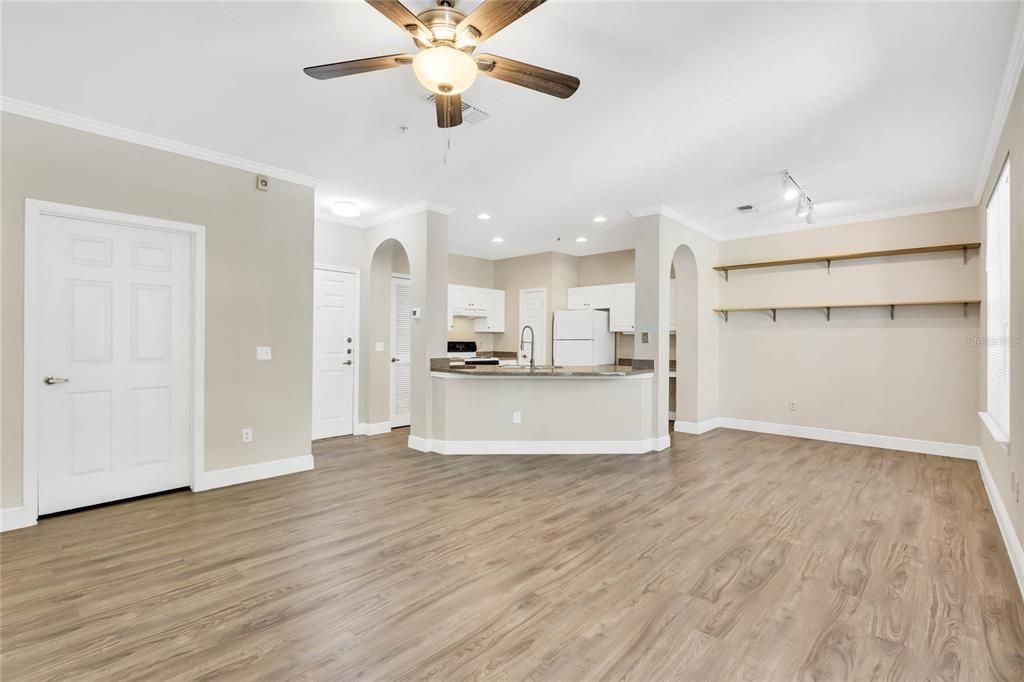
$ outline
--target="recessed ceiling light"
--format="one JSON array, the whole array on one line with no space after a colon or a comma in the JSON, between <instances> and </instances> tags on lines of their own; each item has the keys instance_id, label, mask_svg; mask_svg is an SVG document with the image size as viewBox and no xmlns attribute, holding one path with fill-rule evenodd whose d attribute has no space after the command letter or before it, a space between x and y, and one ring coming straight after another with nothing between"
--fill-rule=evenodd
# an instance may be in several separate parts
<instances>
[{"instance_id":1,"label":"recessed ceiling light","mask_svg":"<svg viewBox=\"0 0 1024 682\"><path fill-rule=\"evenodd\" d=\"M593 222L598 223L602 223L606 222L607 218L604 216L596 216L593 220Z\"/></svg>"},{"instance_id":2,"label":"recessed ceiling light","mask_svg":"<svg viewBox=\"0 0 1024 682\"><path fill-rule=\"evenodd\" d=\"M361 212L360 207L352 201L339 201L332 204L331 209L332 214L341 217L346 217L350 218L359 216Z\"/></svg>"},{"instance_id":3,"label":"recessed ceiling light","mask_svg":"<svg viewBox=\"0 0 1024 682\"><path fill-rule=\"evenodd\" d=\"M488 220L492 217L489 214L485 213L482 213L478 214L478 219L483 220Z\"/></svg>"},{"instance_id":4,"label":"recessed ceiling light","mask_svg":"<svg viewBox=\"0 0 1024 682\"><path fill-rule=\"evenodd\" d=\"M495 243L503 243L504 239L503 238L499 236L494 236L491 241Z\"/></svg>"},{"instance_id":5,"label":"recessed ceiling light","mask_svg":"<svg viewBox=\"0 0 1024 682\"><path fill-rule=\"evenodd\" d=\"M585 236L578 236L575 241L579 243L583 243L588 241L588 238Z\"/></svg>"}]
</instances>

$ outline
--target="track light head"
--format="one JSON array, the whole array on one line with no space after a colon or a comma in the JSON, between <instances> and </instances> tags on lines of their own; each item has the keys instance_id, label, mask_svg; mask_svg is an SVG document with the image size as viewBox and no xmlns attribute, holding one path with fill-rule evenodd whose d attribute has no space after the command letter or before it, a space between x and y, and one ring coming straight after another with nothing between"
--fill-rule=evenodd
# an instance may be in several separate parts
<instances>
[{"instance_id":1,"label":"track light head","mask_svg":"<svg viewBox=\"0 0 1024 682\"><path fill-rule=\"evenodd\" d=\"M818 216L812 204L808 213L806 217L806 222L809 224L813 224L817 222Z\"/></svg>"},{"instance_id":2,"label":"track light head","mask_svg":"<svg viewBox=\"0 0 1024 682\"><path fill-rule=\"evenodd\" d=\"M782 185L783 193L783 198L788 201L796 198L801 193L796 183L787 171L783 173Z\"/></svg>"},{"instance_id":3,"label":"track light head","mask_svg":"<svg viewBox=\"0 0 1024 682\"><path fill-rule=\"evenodd\" d=\"M807 217L811 211L811 202L806 194L801 194L796 213L797 217Z\"/></svg>"}]
</instances>

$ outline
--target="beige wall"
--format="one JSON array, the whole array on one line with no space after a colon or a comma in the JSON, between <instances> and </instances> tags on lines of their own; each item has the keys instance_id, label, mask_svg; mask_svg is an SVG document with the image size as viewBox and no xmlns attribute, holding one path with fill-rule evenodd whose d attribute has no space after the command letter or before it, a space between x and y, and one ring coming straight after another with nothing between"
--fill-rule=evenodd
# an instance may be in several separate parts
<instances>
[{"instance_id":1,"label":"beige wall","mask_svg":"<svg viewBox=\"0 0 1024 682\"><path fill-rule=\"evenodd\" d=\"M494 350L516 352L519 347L518 315L519 309L519 291L524 288L547 288L547 355L544 362L551 362L551 341L553 312L566 309L567 288L577 286L576 258L567 255L547 252L525 256L494 261L494 288L506 291L506 332L496 336Z\"/></svg>"},{"instance_id":2,"label":"beige wall","mask_svg":"<svg viewBox=\"0 0 1024 682\"><path fill-rule=\"evenodd\" d=\"M314 261L318 264L355 268L359 268L363 265L365 231L360 228L333 222L317 218L315 222L314 239Z\"/></svg>"},{"instance_id":3,"label":"beige wall","mask_svg":"<svg viewBox=\"0 0 1024 682\"><path fill-rule=\"evenodd\" d=\"M1019 482L1024 472L1024 448L1019 445L1024 437L1024 338L1024 79L1018 83L1011 108L997 147L975 218L980 233L984 239L985 213L986 205L1004 161L1009 157L1011 162L1011 311L1011 339L1010 356L1011 378L1011 440L1018 443L1010 451L994 442L983 425L976 421L985 460L991 471L1019 538L1024 542L1024 501L1017 501L1018 496L1012 488L1012 481ZM987 373L984 353L978 352L978 395L977 410L985 411L987 398ZM977 276L980 290L985 290L984 248ZM979 334L986 334L985 312L983 307L979 327Z\"/></svg>"},{"instance_id":4,"label":"beige wall","mask_svg":"<svg viewBox=\"0 0 1024 682\"><path fill-rule=\"evenodd\" d=\"M313 229L313 189L274 179L269 192L256 191L254 174L5 113L2 155L2 239L3 401L0 506L7 508L22 504L22 410L24 201L30 198L206 225L206 378L205 453L207 470L306 455L310 453ZM272 345L274 361L256 364L255 346ZM243 445L239 440L242 427L254 427L255 442Z\"/></svg>"},{"instance_id":5,"label":"beige wall","mask_svg":"<svg viewBox=\"0 0 1024 682\"><path fill-rule=\"evenodd\" d=\"M778 311L776 323L765 312L736 312L720 324L721 354L720 377L722 415L728 417L960 444L977 444L977 350L969 341L978 331L978 306L970 306L966 320L961 306L897 307L893 321L888 308L833 310L828 323L823 310ZM730 271L728 282L721 276L719 284L721 306L787 305L978 298L978 251L971 252L966 266L959 252L833 262L830 275L824 264ZM973 241L979 239L973 208L723 242L720 246L721 261L729 263ZM796 411L789 410L789 401L796 401Z\"/></svg>"}]
</instances>

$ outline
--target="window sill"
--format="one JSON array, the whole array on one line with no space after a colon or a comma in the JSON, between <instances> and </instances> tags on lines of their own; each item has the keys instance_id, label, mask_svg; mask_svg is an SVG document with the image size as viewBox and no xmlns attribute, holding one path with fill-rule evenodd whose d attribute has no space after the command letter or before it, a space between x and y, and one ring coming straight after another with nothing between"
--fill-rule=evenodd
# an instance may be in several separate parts
<instances>
[{"instance_id":1,"label":"window sill","mask_svg":"<svg viewBox=\"0 0 1024 682\"><path fill-rule=\"evenodd\" d=\"M1002 430L991 415L987 412L979 412L978 414L981 420L994 440L1007 451L1009 450L1009 438Z\"/></svg>"}]
</instances>

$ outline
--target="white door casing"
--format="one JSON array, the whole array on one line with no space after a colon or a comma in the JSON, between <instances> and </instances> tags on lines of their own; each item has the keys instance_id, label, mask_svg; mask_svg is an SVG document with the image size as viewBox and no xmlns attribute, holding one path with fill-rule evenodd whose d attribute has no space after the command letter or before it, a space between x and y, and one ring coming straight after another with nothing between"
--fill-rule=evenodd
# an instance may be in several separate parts
<instances>
[{"instance_id":1,"label":"white door casing","mask_svg":"<svg viewBox=\"0 0 1024 682\"><path fill-rule=\"evenodd\" d=\"M528 325L533 329L535 338L534 353L533 357L536 364L547 364L547 309L546 288L532 288L519 290L519 310L517 330L518 336L516 343L519 349L519 339L523 339L523 328ZM528 342L524 350L518 350L520 363L529 362L529 355L530 347ZM525 338L529 341L529 333Z\"/></svg>"},{"instance_id":2,"label":"white door casing","mask_svg":"<svg viewBox=\"0 0 1024 682\"><path fill-rule=\"evenodd\" d=\"M359 276L357 270L318 265L314 268L314 325L312 439L318 439L353 434L356 420L358 374L357 367L359 347Z\"/></svg>"},{"instance_id":3,"label":"white door casing","mask_svg":"<svg viewBox=\"0 0 1024 682\"><path fill-rule=\"evenodd\" d=\"M391 313L391 348L390 377L390 427L409 426L411 419L411 283L407 277L392 276Z\"/></svg>"},{"instance_id":4,"label":"white door casing","mask_svg":"<svg viewBox=\"0 0 1024 682\"><path fill-rule=\"evenodd\" d=\"M202 471L202 355L203 227L39 201L26 200L25 345L25 469L24 508L28 517L190 485L194 471ZM43 383L49 375L58 383Z\"/></svg>"}]
</instances>

